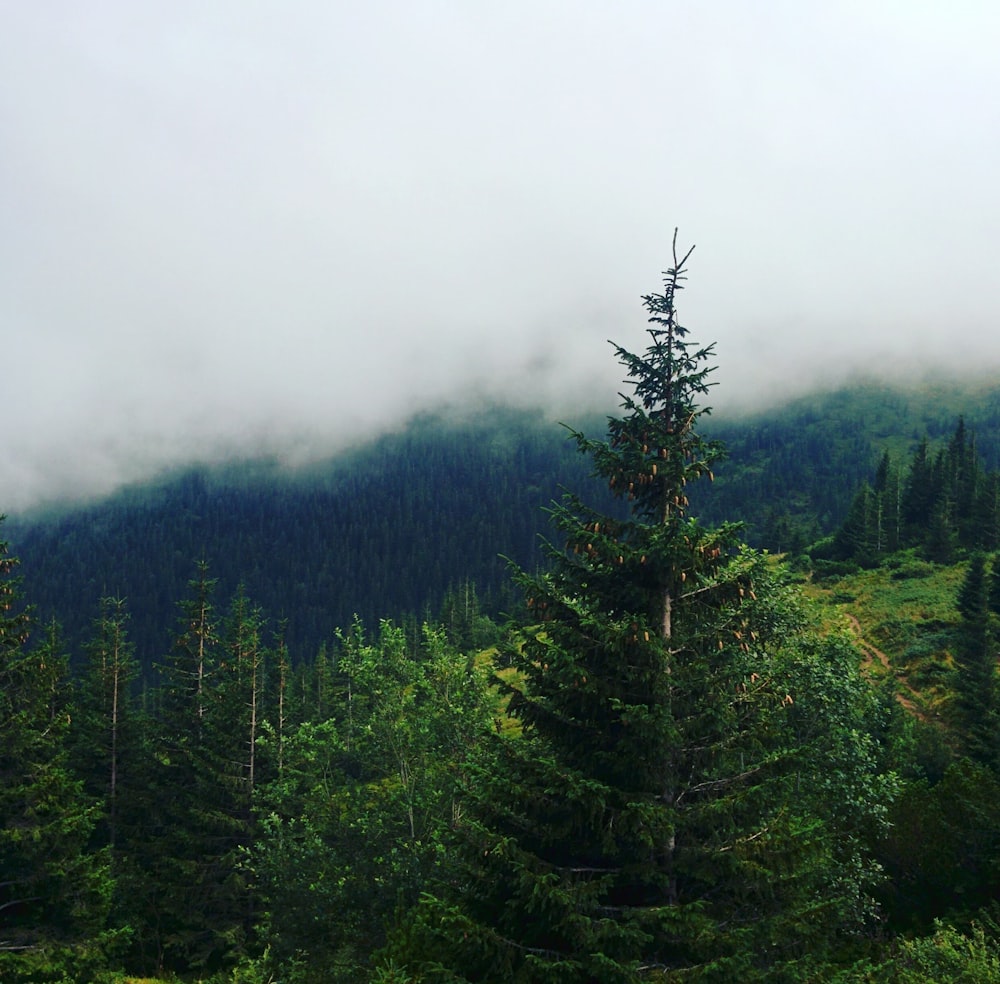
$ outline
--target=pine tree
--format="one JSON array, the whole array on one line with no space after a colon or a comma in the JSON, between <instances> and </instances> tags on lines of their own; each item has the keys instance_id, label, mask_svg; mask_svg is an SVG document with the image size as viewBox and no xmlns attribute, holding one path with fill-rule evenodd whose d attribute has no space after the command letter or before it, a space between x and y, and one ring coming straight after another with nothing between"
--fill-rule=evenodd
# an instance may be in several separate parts
<instances>
[{"instance_id":1,"label":"pine tree","mask_svg":"<svg viewBox=\"0 0 1000 984\"><path fill-rule=\"evenodd\" d=\"M839 888L820 871L831 850L807 794L792 797L807 759L796 757L787 674L778 657L780 642L797 624L761 557L741 547L737 525L706 528L688 515L688 484L711 475L723 448L699 435L713 347L695 348L675 316L675 302L689 254L678 258L675 239L674 266L666 272L663 293L646 296L649 344L641 357L615 345L633 391L622 396L623 416L609 419L606 442L572 432L578 446L626 507L624 517L599 514L571 493L551 513L562 542L549 545L551 572L515 574L537 625L500 657L517 671L508 683L509 707L521 734L497 737L495 757L482 763L467 804L468 853L451 886L426 899L401 929L389 953L419 980L636 981L658 970L749 981L773 964L818 949L825 929L839 924Z\"/></svg>"}]
</instances>

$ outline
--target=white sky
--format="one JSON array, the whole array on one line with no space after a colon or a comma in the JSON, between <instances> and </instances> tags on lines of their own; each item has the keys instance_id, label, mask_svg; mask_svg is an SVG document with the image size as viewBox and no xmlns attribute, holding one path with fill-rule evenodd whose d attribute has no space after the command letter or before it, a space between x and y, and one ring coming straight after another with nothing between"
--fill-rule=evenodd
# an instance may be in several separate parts
<instances>
[{"instance_id":1,"label":"white sky","mask_svg":"<svg viewBox=\"0 0 1000 984\"><path fill-rule=\"evenodd\" d=\"M14 0L0 6L0 353L5 411L0 436L0 513L54 497L97 493L175 462L278 448L291 457L343 446L445 399L491 398L613 408L622 375L605 340L645 347L640 295L658 290L675 225L684 244L697 243L680 314L697 342L718 342L717 408L776 395L855 368L1000 367L1000 284L994 271L1000 238L1000 4L967 0L705 0L512 0L485 2L258 0Z\"/></svg>"}]
</instances>

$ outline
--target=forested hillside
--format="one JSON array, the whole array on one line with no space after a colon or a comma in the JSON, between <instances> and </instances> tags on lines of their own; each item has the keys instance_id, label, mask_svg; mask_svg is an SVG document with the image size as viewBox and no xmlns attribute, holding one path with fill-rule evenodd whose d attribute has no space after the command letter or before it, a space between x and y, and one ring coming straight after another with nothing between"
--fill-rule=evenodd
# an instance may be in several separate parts
<instances>
[{"instance_id":1,"label":"forested hillside","mask_svg":"<svg viewBox=\"0 0 1000 984\"><path fill-rule=\"evenodd\" d=\"M833 530L843 521L858 489L866 481L872 481L882 455L888 450L897 462L905 462L925 437L934 451L951 436L959 416L963 416L985 467L994 470L1000 465L1000 385L940 378L907 384L870 380L826 392L820 392L738 417L711 417L705 429L726 444L729 456L711 490L700 490L695 499L700 513L713 519L736 518L746 521L748 541L776 552L800 549Z\"/></svg>"},{"instance_id":2,"label":"forested hillside","mask_svg":"<svg viewBox=\"0 0 1000 984\"><path fill-rule=\"evenodd\" d=\"M500 409L469 419L419 418L403 430L326 462L293 472L267 461L238 462L212 468L195 468L152 485L132 488L107 501L34 520L9 522L8 535L20 554L25 585L42 614L59 613L69 639L81 640L103 596L128 597L133 616L132 634L144 661L163 656L169 641L175 609L198 562L206 562L222 596L229 598L240 585L276 619L287 619L287 642L295 658L311 657L356 616L372 627L383 617L439 615L449 594L473 587L483 610L495 615L509 607L511 598L505 557L530 568L540 561L538 533L547 527L543 508L560 495L560 486L589 487L589 466L567 446L564 432L534 415Z\"/></svg>"},{"instance_id":3,"label":"forested hillside","mask_svg":"<svg viewBox=\"0 0 1000 984\"><path fill-rule=\"evenodd\" d=\"M643 298L650 325L643 353L615 348L631 388L604 428L566 432L508 412L462 425L432 419L298 475L261 462L187 473L85 509L11 525L24 568L0 542L0 979L18 984L109 984L134 973L211 984L483 982L930 982L1000 980L1000 703L996 658L1000 624L1000 486L994 466L996 394L938 390L933 408L907 418L905 394L866 386L708 428L711 347L695 348L674 313L685 258L676 259L660 293ZM804 543L785 566L744 541L752 533ZM505 538L523 553L500 580ZM480 598L513 614L504 627L489 618Z\"/></svg>"},{"instance_id":4,"label":"forested hillside","mask_svg":"<svg viewBox=\"0 0 1000 984\"><path fill-rule=\"evenodd\" d=\"M7 519L7 535L21 559L25 587L42 616L58 614L68 640L80 643L104 595L128 598L132 612L132 636L144 665L162 656L168 644L175 609L198 562L205 560L225 599L241 585L276 619L287 618L287 641L294 660L311 657L357 614L367 626L385 617L440 615L450 593L473 587L483 612L496 618L512 606L505 558L530 569L541 560L539 536L548 530L544 510L566 488L589 490L598 504L608 502L607 489L590 479L590 465L577 453L565 430L542 414L495 408L477 415L417 418L402 431L295 472L270 461L251 461L191 469L85 507ZM706 416L704 429L728 448L710 489L691 489L693 508L708 521L740 520L747 543L779 552L800 549L838 528L863 482L872 481L881 455L890 448L902 464L925 436L934 448L947 439L961 413L986 468L1000 463L1000 389L941 381L899 388L868 382L739 416ZM571 421L589 433L603 432L603 418Z\"/></svg>"}]
</instances>

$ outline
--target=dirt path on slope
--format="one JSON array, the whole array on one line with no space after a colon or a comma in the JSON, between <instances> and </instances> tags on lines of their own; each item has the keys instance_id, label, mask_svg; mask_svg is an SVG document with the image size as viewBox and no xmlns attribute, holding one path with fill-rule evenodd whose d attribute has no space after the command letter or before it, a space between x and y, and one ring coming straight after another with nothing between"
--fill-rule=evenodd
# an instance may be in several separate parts
<instances>
[{"instance_id":1,"label":"dirt path on slope","mask_svg":"<svg viewBox=\"0 0 1000 984\"><path fill-rule=\"evenodd\" d=\"M887 674L893 674L889 658L885 653L864 639L861 626L856 616L848 612L844 612L863 656L861 668L864 673L870 675L872 666L875 661L879 663ZM913 699L898 690L896 696L898 701L908 712L921 719L925 720L926 716ZM915 697L920 697L917 693L907 682L896 677L897 682Z\"/></svg>"}]
</instances>

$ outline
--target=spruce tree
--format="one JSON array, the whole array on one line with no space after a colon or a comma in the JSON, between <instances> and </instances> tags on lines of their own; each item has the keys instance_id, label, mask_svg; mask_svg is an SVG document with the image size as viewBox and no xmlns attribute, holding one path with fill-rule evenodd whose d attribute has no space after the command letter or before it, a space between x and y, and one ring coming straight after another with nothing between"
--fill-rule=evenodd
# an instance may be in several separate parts
<instances>
[{"instance_id":1,"label":"spruce tree","mask_svg":"<svg viewBox=\"0 0 1000 984\"><path fill-rule=\"evenodd\" d=\"M877 533L876 549L878 553L892 553L900 548L900 502L901 492L899 472L888 451L884 451L876 473L874 488L877 499L876 507Z\"/></svg>"},{"instance_id":2,"label":"spruce tree","mask_svg":"<svg viewBox=\"0 0 1000 984\"><path fill-rule=\"evenodd\" d=\"M961 617L958 639L956 669L957 710L964 749L973 759L990 766L1000 764L997 724L1000 719L996 673L997 660L994 639L989 626L989 604L990 582L987 572L985 554L976 551L971 557L955 603Z\"/></svg>"},{"instance_id":3,"label":"spruce tree","mask_svg":"<svg viewBox=\"0 0 1000 984\"><path fill-rule=\"evenodd\" d=\"M69 768L68 735L72 712L68 682L68 658L54 623L38 645L28 646L33 616L20 602L20 580L14 576L17 560L7 555L7 544L0 540L0 980L42 980L45 967L51 974L58 965L52 953L60 951L68 965L81 960L80 945L109 942L105 931L112 886L106 852L91 850L90 843L98 818L98 808Z\"/></svg>"},{"instance_id":4,"label":"spruce tree","mask_svg":"<svg viewBox=\"0 0 1000 984\"><path fill-rule=\"evenodd\" d=\"M834 555L837 559L855 561L864 566L873 566L879 549L880 526L879 500L877 495L866 481L855 495L844 522L833 538L833 547Z\"/></svg>"},{"instance_id":5,"label":"spruce tree","mask_svg":"<svg viewBox=\"0 0 1000 984\"><path fill-rule=\"evenodd\" d=\"M233 960L245 941L248 906L246 886L237 866L236 851L244 843L249 821L249 734L245 690L237 688L238 681L249 682L249 671L232 635L222 640L214 602L215 580L209 577L207 565L201 562L189 586L189 596L180 603L179 631L166 663L161 667L160 711L147 791L146 831L137 833L135 905L142 927L136 935L136 945L153 969L187 970L193 968L213 971Z\"/></svg>"},{"instance_id":6,"label":"spruce tree","mask_svg":"<svg viewBox=\"0 0 1000 984\"><path fill-rule=\"evenodd\" d=\"M100 615L94 622L92 637L86 647L84 667L78 683L77 714L74 723L73 760L78 773L83 776L86 788L103 803L106 821L106 843L114 854L118 838L118 826L123 779L134 762L138 750L132 686L140 671L127 630L129 617L125 599L107 597L100 600Z\"/></svg>"},{"instance_id":7,"label":"spruce tree","mask_svg":"<svg viewBox=\"0 0 1000 984\"><path fill-rule=\"evenodd\" d=\"M919 443L914 452L903 488L901 502L901 513L907 543L922 543L930 526L935 504L940 490L935 481L934 468L930 455L928 438L924 437Z\"/></svg>"},{"instance_id":8,"label":"spruce tree","mask_svg":"<svg viewBox=\"0 0 1000 984\"><path fill-rule=\"evenodd\" d=\"M535 624L502 654L510 713L519 729L496 738L495 757L481 762L462 819L468 848L449 885L428 896L401 928L388 952L415 980L634 982L661 973L748 980L818 947L825 928L839 924L844 884L858 885L845 857L834 879L821 873L833 850L799 783L808 760L798 755L788 673L776 654L797 623L761 557L743 548L736 524L707 528L688 515L688 486L711 475L723 448L698 432L710 383L712 346L696 347L676 317L675 304L689 254L678 257L675 238L674 264L665 274L663 293L646 296L649 345L641 356L615 345L631 387L603 442L573 431L574 441L625 506L618 515L601 515L571 493L551 513L561 540L548 546L552 569L542 574L515 573Z\"/></svg>"}]
</instances>

